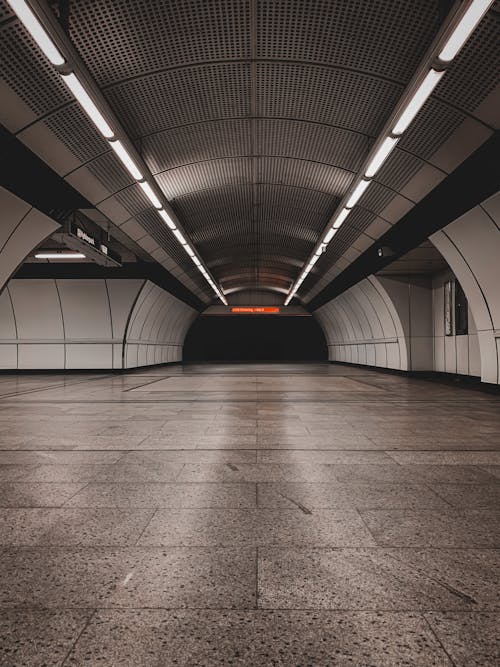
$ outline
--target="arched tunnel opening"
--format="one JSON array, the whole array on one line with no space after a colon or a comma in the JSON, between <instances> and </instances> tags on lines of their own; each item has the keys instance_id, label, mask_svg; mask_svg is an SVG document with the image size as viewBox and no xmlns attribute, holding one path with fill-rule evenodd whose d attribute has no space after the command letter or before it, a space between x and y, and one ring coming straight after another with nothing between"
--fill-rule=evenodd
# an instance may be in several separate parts
<instances>
[{"instance_id":1,"label":"arched tunnel opening","mask_svg":"<svg viewBox=\"0 0 500 667\"><path fill-rule=\"evenodd\" d=\"M301 362L310 361L326 361L328 357L326 340L322 330L316 319L310 316L283 316L279 315L233 316L202 315L195 320L185 339L183 358L185 362L241 362L264 361L270 362L289 361Z\"/></svg>"}]
</instances>

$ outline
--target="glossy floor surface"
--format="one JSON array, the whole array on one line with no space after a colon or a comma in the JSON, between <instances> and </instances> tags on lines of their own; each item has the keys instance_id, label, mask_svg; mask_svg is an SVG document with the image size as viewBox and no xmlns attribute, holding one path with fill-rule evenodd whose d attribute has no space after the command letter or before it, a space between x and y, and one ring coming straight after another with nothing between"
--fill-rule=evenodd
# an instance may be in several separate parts
<instances>
[{"instance_id":1,"label":"glossy floor surface","mask_svg":"<svg viewBox=\"0 0 500 667\"><path fill-rule=\"evenodd\" d=\"M116 375L0 375L0 638L0 665L97 665L243 665L476 666L498 665L499 594L500 399L477 391L346 366L296 365L171 366Z\"/></svg>"}]
</instances>

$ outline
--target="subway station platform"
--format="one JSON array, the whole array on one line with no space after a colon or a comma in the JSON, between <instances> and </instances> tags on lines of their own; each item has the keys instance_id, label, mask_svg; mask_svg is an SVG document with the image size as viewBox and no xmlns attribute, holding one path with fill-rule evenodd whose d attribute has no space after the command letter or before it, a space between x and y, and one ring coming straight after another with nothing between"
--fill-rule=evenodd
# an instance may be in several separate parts
<instances>
[{"instance_id":1,"label":"subway station platform","mask_svg":"<svg viewBox=\"0 0 500 667\"><path fill-rule=\"evenodd\" d=\"M499 586L500 409L497 396L471 389L359 368L328 364L211 364L149 368L122 374L7 374L0 376L0 605L0 665L398 665L482 667L498 664Z\"/></svg>"}]
</instances>

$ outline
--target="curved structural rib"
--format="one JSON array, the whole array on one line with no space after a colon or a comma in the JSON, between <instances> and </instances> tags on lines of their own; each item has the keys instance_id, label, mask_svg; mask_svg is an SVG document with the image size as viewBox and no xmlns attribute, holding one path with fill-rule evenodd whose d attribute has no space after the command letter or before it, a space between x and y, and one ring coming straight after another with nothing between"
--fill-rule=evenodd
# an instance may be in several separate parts
<instances>
[{"instance_id":1,"label":"curved structural rib","mask_svg":"<svg viewBox=\"0 0 500 667\"><path fill-rule=\"evenodd\" d=\"M11 276L30 252L55 231L59 228L59 224L4 188L0 186L0 209L1 213L0 224L0 293Z\"/></svg>"},{"instance_id":2,"label":"curved structural rib","mask_svg":"<svg viewBox=\"0 0 500 667\"><path fill-rule=\"evenodd\" d=\"M477 329L481 362L481 379L486 383L500 383L500 270L499 266L500 248L500 192L480 206L476 207L454 222L429 238L446 260L458 279L466 295Z\"/></svg>"}]
</instances>

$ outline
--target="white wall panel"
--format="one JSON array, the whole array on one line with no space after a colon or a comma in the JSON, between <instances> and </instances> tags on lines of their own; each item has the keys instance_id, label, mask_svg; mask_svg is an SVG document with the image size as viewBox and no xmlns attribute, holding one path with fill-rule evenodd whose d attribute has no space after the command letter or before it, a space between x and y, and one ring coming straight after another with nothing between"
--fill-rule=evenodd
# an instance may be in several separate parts
<instances>
[{"instance_id":1,"label":"white wall panel","mask_svg":"<svg viewBox=\"0 0 500 667\"><path fill-rule=\"evenodd\" d=\"M66 369L111 369L113 366L113 353L112 344L100 343L85 343L72 343L66 344Z\"/></svg>"},{"instance_id":2,"label":"white wall panel","mask_svg":"<svg viewBox=\"0 0 500 667\"><path fill-rule=\"evenodd\" d=\"M65 346L62 341L61 343L50 343L46 344L42 343L24 343L18 345L18 368L27 370L32 369L65 369Z\"/></svg>"},{"instance_id":3,"label":"white wall panel","mask_svg":"<svg viewBox=\"0 0 500 667\"><path fill-rule=\"evenodd\" d=\"M56 281L47 279L11 280L6 288L10 294L16 318L17 334L18 339L47 340L64 340L64 329Z\"/></svg>"},{"instance_id":4,"label":"white wall panel","mask_svg":"<svg viewBox=\"0 0 500 667\"><path fill-rule=\"evenodd\" d=\"M385 287L378 278L370 276L320 308L314 314L324 331L328 346L330 360L342 361L402 369L406 369L407 352L403 326L398 313Z\"/></svg>"},{"instance_id":5,"label":"white wall panel","mask_svg":"<svg viewBox=\"0 0 500 667\"><path fill-rule=\"evenodd\" d=\"M78 280L62 279L57 281L64 320L66 339L95 339L110 340L112 336L110 306L105 281L101 279L89 280Z\"/></svg>"},{"instance_id":6,"label":"white wall panel","mask_svg":"<svg viewBox=\"0 0 500 667\"><path fill-rule=\"evenodd\" d=\"M197 315L196 311L153 283L142 280L69 280L18 280L11 280L0 297L0 368L27 369L113 369L182 360L182 348L187 330Z\"/></svg>"}]
</instances>

